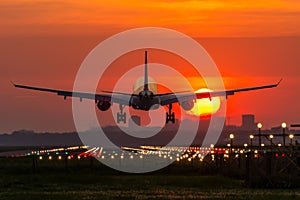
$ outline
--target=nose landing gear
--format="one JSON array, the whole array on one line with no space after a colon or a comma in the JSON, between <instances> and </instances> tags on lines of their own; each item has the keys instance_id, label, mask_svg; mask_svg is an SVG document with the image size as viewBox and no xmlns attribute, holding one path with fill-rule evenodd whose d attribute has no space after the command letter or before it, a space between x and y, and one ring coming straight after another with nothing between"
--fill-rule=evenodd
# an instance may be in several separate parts
<instances>
[{"instance_id":1,"label":"nose landing gear","mask_svg":"<svg viewBox=\"0 0 300 200\"><path fill-rule=\"evenodd\" d=\"M123 113L124 106L120 104L119 106L120 110L121 111L117 113L117 123L124 122L122 123L126 123L126 113L125 112Z\"/></svg>"}]
</instances>

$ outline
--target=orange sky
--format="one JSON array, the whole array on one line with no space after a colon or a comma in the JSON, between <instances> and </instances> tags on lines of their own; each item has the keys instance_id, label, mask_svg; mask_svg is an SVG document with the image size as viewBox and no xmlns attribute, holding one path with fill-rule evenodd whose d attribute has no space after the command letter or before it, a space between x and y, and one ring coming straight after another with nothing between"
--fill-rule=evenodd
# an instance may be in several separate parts
<instances>
[{"instance_id":1,"label":"orange sky","mask_svg":"<svg viewBox=\"0 0 300 200\"><path fill-rule=\"evenodd\" d=\"M82 61L91 49L104 39L119 32L130 28L148 26L157 26L171 28L193 37L203 45L216 63L224 79L226 88L244 87L275 82L281 78L285 78L279 88L262 92L254 92L236 95L228 99L228 114L231 118L231 123L240 123L240 114L245 113L254 113L258 121L263 121L267 127L278 125L283 119L289 123L300 122L299 92L300 64L299 52L300 40L300 2L296 0L270 0L266 1L258 0L249 1L237 0L213 0L209 1L199 0L153 0L109 1L95 0L86 2L82 1L60 0L21 0L11 1L5 0L0 2L0 45L0 83L2 90L0 94L1 98L0 116L1 124L0 133L7 132L18 129L31 129L41 131L65 131L74 129L72 120L71 107L71 100L64 101L55 95L38 93L18 90L11 87L9 80L13 80L20 83L50 87L68 89L72 88L75 75ZM196 77L188 77L194 84L194 88L198 87Z\"/></svg>"},{"instance_id":2,"label":"orange sky","mask_svg":"<svg viewBox=\"0 0 300 200\"><path fill-rule=\"evenodd\" d=\"M212 0L208 1L198 0L134 0L128 1L116 0L112 1L92 0L88 1L74 0L18 0L14 1L2 0L0 10L1 16L0 23L2 28L1 35L39 35L43 34L54 35L81 35L105 33L107 34L131 27L144 26L162 26L178 30L195 37L215 37L254 36L286 36L299 34L300 2L296 0L254 0L250 1L242 0Z\"/></svg>"}]
</instances>

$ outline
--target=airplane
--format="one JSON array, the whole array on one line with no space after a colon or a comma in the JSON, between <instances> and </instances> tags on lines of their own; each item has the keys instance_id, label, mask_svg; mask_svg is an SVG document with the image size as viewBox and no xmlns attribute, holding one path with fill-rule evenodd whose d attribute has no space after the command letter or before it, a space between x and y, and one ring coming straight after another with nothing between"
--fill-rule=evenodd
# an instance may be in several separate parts
<instances>
[{"instance_id":1,"label":"airplane","mask_svg":"<svg viewBox=\"0 0 300 200\"><path fill-rule=\"evenodd\" d=\"M63 96L65 100L68 97L75 97L80 98L80 102L83 99L90 99L94 100L97 107L100 111L107 111L111 106L113 102L119 104L120 112L117 113L117 123L121 122L126 123L126 112L123 112L124 106L128 106L134 109L138 110L147 111L157 109L161 106L168 106L168 112L166 112L166 123L170 122L175 123L175 113L171 111L173 104L178 103L184 110L188 111L192 109L194 105L196 99L208 98L225 96L227 99L227 96L233 95L238 92L240 92L270 88L277 87L281 81L275 84L244 88L220 91L216 91L196 93L192 92L164 93L156 93L157 89L155 90L150 90L149 86L148 67L148 62L147 51L145 51L144 79L144 83L140 91L131 94L118 92L103 91L104 93L97 94L73 91L69 91L46 88L23 85L12 83L15 87L20 88L32 90L36 90L46 92L55 93L60 96Z\"/></svg>"}]
</instances>

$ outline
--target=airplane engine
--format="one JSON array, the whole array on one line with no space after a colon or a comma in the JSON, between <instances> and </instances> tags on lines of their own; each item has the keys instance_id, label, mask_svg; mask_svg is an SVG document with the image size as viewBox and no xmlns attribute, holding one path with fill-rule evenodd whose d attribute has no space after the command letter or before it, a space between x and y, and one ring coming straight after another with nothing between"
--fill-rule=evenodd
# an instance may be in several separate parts
<instances>
[{"instance_id":1,"label":"airplane engine","mask_svg":"<svg viewBox=\"0 0 300 200\"><path fill-rule=\"evenodd\" d=\"M183 109L187 111L191 110L194 106L194 101L185 101L180 104Z\"/></svg>"},{"instance_id":2,"label":"airplane engine","mask_svg":"<svg viewBox=\"0 0 300 200\"><path fill-rule=\"evenodd\" d=\"M99 101L97 104L98 109L102 111L106 111L110 108L111 104L109 101Z\"/></svg>"}]
</instances>

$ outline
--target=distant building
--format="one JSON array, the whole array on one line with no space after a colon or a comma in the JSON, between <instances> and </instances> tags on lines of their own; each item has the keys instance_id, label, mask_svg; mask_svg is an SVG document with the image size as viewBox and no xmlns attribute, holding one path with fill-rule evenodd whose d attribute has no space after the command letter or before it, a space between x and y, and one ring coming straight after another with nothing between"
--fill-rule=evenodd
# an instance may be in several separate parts
<instances>
[{"instance_id":1,"label":"distant building","mask_svg":"<svg viewBox=\"0 0 300 200\"><path fill-rule=\"evenodd\" d=\"M241 129L246 130L255 130L256 128L255 120L255 116L252 114L244 114L246 115L242 115L242 124Z\"/></svg>"},{"instance_id":2,"label":"distant building","mask_svg":"<svg viewBox=\"0 0 300 200\"><path fill-rule=\"evenodd\" d=\"M275 126L277 127L272 127L271 130L272 133L282 133L283 129L281 126ZM287 126L286 131L287 133L289 130Z\"/></svg>"}]
</instances>

